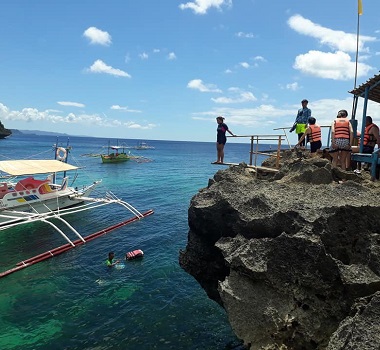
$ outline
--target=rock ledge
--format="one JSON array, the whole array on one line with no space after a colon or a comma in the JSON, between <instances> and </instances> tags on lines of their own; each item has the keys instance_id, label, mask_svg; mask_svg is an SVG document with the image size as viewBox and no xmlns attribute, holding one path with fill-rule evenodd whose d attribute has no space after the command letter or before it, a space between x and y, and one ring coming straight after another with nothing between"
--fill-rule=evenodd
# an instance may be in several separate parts
<instances>
[{"instance_id":1,"label":"rock ledge","mask_svg":"<svg viewBox=\"0 0 380 350\"><path fill-rule=\"evenodd\" d=\"M245 164L218 171L210 181L208 187L199 191L191 201L188 216L190 229L186 249L180 252L180 265L200 283L210 297L225 308L231 325L238 337L251 349L378 349L380 341L380 231L379 183L369 181L369 174L358 175L333 169L327 160L298 158L292 152L284 152L281 170L273 176L256 176Z\"/></svg>"}]
</instances>

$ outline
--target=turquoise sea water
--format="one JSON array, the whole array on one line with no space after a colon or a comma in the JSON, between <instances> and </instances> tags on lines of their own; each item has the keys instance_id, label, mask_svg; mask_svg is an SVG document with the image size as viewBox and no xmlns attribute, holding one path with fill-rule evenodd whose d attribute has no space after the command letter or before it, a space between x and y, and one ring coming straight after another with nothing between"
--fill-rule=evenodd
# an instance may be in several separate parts
<instances>
[{"instance_id":1,"label":"turquoise sea water","mask_svg":"<svg viewBox=\"0 0 380 350\"><path fill-rule=\"evenodd\" d=\"M156 149L141 151L132 150L135 155L143 155L153 161L145 163L129 162L117 164L102 164L100 158L82 157L82 153L99 153L100 147L107 144L107 139L71 137L69 142L73 148L69 161L83 166L77 184L83 184L102 179L102 183L95 194L101 195L109 190L141 211L153 209L154 214L138 222L123 227L61 255L19 271L0 280L0 349L225 349L238 342L229 325L224 310L208 298L196 281L178 266L178 252L186 246L188 229L187 212L191 197L200 189L207 186L208 180L221 167L209 164L216 159L215 143L160 141L147 141ZM0 272L13 267L20 261L66 243L63 238L48 225L38 223L0 232ZM54 153L51 147L56 141L55 137L23 135L0 140L0 160L26 158L39 154L39 158L53 158ZM113 206L107 206L97 210L70 215L67 220L84 236L124 220L131 216L123 209ZM109 251L114 251L117 258L124 258L125 252L141 248L145 254L144 259L125 262L125 269L107 269L104 264ZM227 143L225 161L236 162L249 161L249 145ZM68 139L60 137L59 143L65 145ZM137 141L127 140L128 144L135 145Z\"/></svg>"}]
</instances>

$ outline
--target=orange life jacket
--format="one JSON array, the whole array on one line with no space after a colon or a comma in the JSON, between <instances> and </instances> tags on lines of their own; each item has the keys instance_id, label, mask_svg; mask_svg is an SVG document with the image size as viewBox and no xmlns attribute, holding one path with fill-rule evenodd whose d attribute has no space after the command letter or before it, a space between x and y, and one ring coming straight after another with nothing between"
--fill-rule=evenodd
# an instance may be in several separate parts
<instances>
[{"instance_id":1,"label":"orange life jacket","mask_svg":"<svg viewBox=\"0 0 380 350\"><path fill-rule=\"evenodd\" d=\"M366 126L364 133L363 145L369 145L371 146L375 144L377 140L374 136L373 134L369 134L370 129L373 127L377 127L377 125L372 123L370 125Z\"/></svg>"},{"instance_id":2,"label":"orange life jacket","mask_svg":"<svg viewBox=\"0 0 380 350\"><path fill-rule=\"evenodd\" d=\"M321 141L321 127L319 125L315 124L313 125L309 125L309 127L311 130L311 134L307 135L309 136L309 142L312 142Z\"/></svg>"},{"instance_id":3,"label":"orange life jacket","mask_svg":"<svg viewBox=\"0 0 380 350\"><path fill-rule=\"evenodd\" d=\"M349 121L347 118L337 118L334 122L334 137L335 139L339 138L348 139L350 138L350 134Z\"/></svg>"}]
</instances>

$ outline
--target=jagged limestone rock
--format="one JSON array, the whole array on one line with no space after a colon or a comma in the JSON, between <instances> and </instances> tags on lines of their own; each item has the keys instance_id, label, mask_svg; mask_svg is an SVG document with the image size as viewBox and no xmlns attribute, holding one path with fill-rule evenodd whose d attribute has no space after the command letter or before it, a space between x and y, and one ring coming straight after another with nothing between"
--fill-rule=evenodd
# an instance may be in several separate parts
<instances>
[{"instance_id":1,"label":"jagged limestone rock","mask_svg":"<svg viewBox=\"0 0 380 350\"><path fill-rule=\"evenodd\" d=\"M378 292L373 295L360 299L355 304L352 309L352 315L343 320L331 338L327 348L329 350L355 350L359 349L368 350L378 350L380 346L380 325L379 321L380 309L380 293Z\"/></svg>"},{"instance_id":2,"label":"jagged limestone rock","mask_svg":"<svg viewBox=\"0 0 380 350\"><path fill-rule=\"evenodd\" d=\"M216 173L212 181L192 199L189 210L189 234L186 249L180 253L180 265L198 281L210 297L225 308L232 327L237 335L251 349L327 349L332 350L330 339L347 317L358 298L367 297L380 290L380 207L376 204L380 188L379 183L370 182L367 177L331 169L330 163L323 159L303 159L289 152L278 173L264 180L257 177L243 164Z\"/></svg>"}]
</instances>

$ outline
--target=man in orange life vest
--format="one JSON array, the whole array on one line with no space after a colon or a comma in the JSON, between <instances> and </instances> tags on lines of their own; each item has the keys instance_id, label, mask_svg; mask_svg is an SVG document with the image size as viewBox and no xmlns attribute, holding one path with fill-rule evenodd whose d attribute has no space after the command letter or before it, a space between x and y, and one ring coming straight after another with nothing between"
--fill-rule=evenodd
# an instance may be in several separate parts
<instances>
[{"instance_id":1,"label":"man in orange life vest","mask_svg":"<svg viewBox=\"0 0 380 350\"><path fill-rule=\"evenodd\" d=\"M329 153L331 154L332 158L332 166L337 168L338 157L340 161L340 166L345 170L349 168L351 147L353 140L353 129L351 124L348 118L347 119L348 114L346 110L339 110L337 117L334 121L331 126L331 144L332 148Z\"/></svg>"},{"instance_id":2,"label":"man in orange life vest","mask_svg":"<svg viewBox=\"0 0 380 350\"><path fill-rule=\"evenodd\" d=\"M316 124L316 119L313 117L309 117L308 122L309 126L304 133L295 147L299 146L305 138L307 135L308 139L308 142L310 142L310 156L312 157L316 157L318 149L320 149L322 145L321 140L321 128L320 126Z\"/></svg>"},{"instance_id":3,"label":"man in orange life vest","mask_svg":"<svg viewBox=\"0 0 380 350\"><path fill-rule=\"evenodd\" d=\"M373 117L367 116L366 117L366 125L364 133L363 142L363 153L373 153L376 144L377 144L379 149L380 149L380 144L379 127L375 124L373 123L372 118Z\"/></svg>"}]
</instances>

